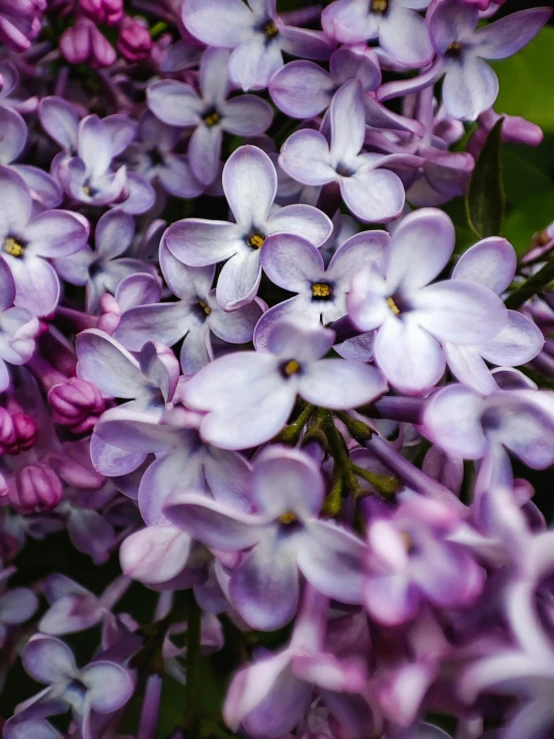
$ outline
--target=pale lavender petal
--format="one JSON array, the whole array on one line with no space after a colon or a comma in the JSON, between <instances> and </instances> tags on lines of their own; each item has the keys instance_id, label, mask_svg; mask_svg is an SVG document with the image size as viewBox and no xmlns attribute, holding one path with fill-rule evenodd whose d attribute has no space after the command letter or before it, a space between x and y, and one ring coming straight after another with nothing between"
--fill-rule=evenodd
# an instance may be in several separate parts
<instances>
[{"instance_id":1,"label":"pale lavender petal","mask_svg":"<svg viewBox=\"0 0 554 739\"><path fill-rule=\"evenodd\" d=\"M201 122L202 102L195 91L191 86L176 80L157 80L147 87L147 102L149 108L155 116L168 125L179 126L196 126Z\"/></svg>"},{"instance_id":2,"label":"pale lavender petal","mask_svg":"<svg viewBox=\"0 0 554 739\"><path fill-rule=\"evenodd\" d=\"M10 268L5 260L0 256L0 311L4 311L12 305L14 301L16 292L15 289L15 285Z\"/></svg>"},{"instance_id":3,"label":"pale lavender petal","mask_svg":"<svg viewBox=\"0 0 554 739\"><path fill-rule=\"evenodd\" d=\"M76 144L79 120L79 116L75 108L62 98L53 96L42 98L38 107L38 113L42 126L51 137L66 151L70 152Z\"/></svg>"},{"instance_id":4,"label":"pale lavender petal","mask_svg":"<svg viewBox=\"0 0 554 739\"><path fill-rule=\"evenodd\" d=\"M468 41L473 31L477 24L479 16L478 10L475 4L460 3L455 0L448 0L448 2L434 4L431 10L429 18L429 28L432 41L436 49L443 56L450 45L459 40Z\"/></svg>"},{"instance_id":5,"label":"pale lavender petal","mask_svg":"<svg viewBox=\"0 0 554 739\"><path fill-rule=\"evenodd\" d=\"M227 101L223 107L221 124L224 130L232 134L242 136L256 136L266 131L271 125L273 118L273 109L268 102L254 95L241 95Z\"/></svg>"},{"instance_id":6,"label":"pale lavender petal","mask_svg":"<svg viewBox=\"0 0 554 739\"><path fill-rule=\"evenodd\" d=\"M12 625L23 623L32 617L38 607L38 600L35 594L27 588L20 588L12 589L0 596L0 623Z\"/></svg>"},{"instance_id":7,"label":"pale lavender petal","mask_svg":"<svg viewBox=\"0 0 554 739\"><path fill-rule=\"evenodd\" d=\"M251 628L266 631L273 631L287 624L293 617L297 610L299 592L298 571L292 551L272 531L263 533L260 541L245 557L233 573L229 585L229 595L233 605Z\"/></svg>"},{"instance_id":8,"label":"pale lavender petal","mask_svg":"<svg viewBox=\"0 0 554 739\"><path fill-rule=\"evenodd\" d=\"M213 220L195 219L191 218L172 224L164 234L164 240L172 254L185 264L199 267L214 264L227 259L245 246L237 225L228 222Z\"/></svg>"},{"instance_id":9,"label":"pale lavender petal","mask_svg":"<svg viewBox=\"0 0 554 739\"><path fill-rule=\"evenodd\" d=\"M151 184L144 178L135 172L127 172L126 188L128 196L121 204L121 209L130 214L137 215L144 213L150 209L154 204L156 198L156 194Z\"/></svg>"},{"instance_id":10,"label":"pale lavender petal","mask_svg":"<svg viewBox=\"0 0 554 739\"><path fill-rule=\"evenodd\" d=\"M29 257L23 260L8 256L8 260L16 286L16 294L15 305L24 309L37 316L48 315L55 309L59 299L60 289L59 279L53 267L46 261L37 257Z\"/></svg>"},{"instance_id":11,"label":"pale lavender petal","mask_svg":"<svg viewBox=\"0 0 554 739\"><path fill-rule=\"evenodd\" d=\"M430 398L426 405L423 416L423 422L426 436L448 453L468 459L481 459L489 446L481 426L480 417L484 408L482 399L475 391L462 385L453 385L440 390Z\"/></svg>"},{"instance_id":12,"label":"pale lavender petal","mask_svg":"<svg viewBox=\"0 0 554 739\"><path fill-rule=\"evenodd\" d=\"M138 126L138 122L126 115L120 114L112 114L102 119L102 123L110 142L112 157L117 156L124 152L134 139L137 133Z\"/></svg>"},{"instance_id":13,"label":"pale lavender petal","mask_svg":"<svg viewBox=\"0 0 554 739\"><path fill-rule=\"evenodd\" d=\"M134 691L134 682L129 672L122 666L113 662L98 660L86 666L81 673L81 678L87 689L87 699L92 709L100 713L112 713L127 703Z\"/></svg>"},{"instance_id":14,"label":"pale lavender petal","mask_svg":"<svg viewBox=\"0 0 554 739\"><path fill-rule=\"evenodd\" d=\"M484 395L488 395L497 389L497 385L489 369L477 348L470 346L459 346L454 344L444 343L443 347L448 365L450 370L459 381L475 389Z\"/></svg>"},{"instance_id":15,"label":"pale lavender petal","mask_svg":"<svg viewBox=\"0 0 554 739\"><path fill-rule=\"evenodd\" d=\"M231 80L245 91L262 89L266 88L273 74L283 66L283 60L280 45L274 42L267 43L264 34L256 33L248 39L240 43L232 52L229 63L229 72Z\"/></svg>"},{"instance_id":16,"label":"pale lavender petal","mask_svg":"<svg viewBox=\"0 0 554 739\"><path fill-rule=\"evenodd\" d=\"M322 14L322 26L328 35L343 43L355 43L374 38L378 35L378 25L375 15L368 12L368 2L354 2L350 0L337 0L325 8Z\"/></svg>"},{"instance_id":17,"label":"pale lavender petal","mask_svg":"<svg viewBox=\"0 0 554 739\"><path fill-rule=\"evenodd\" d=\"M374 262L380 270L384 272L390 241L390 236L386 231L376 230L370 230L353 235L338 248L330 261L327 273L328 277L337 280L347 279L358 269L363 262Z\"/></svg>"},{"instance_id":18,"label":"pale lavender petal","mask_svg":"<svg viewBox=\"0 0 554 739\"><path fill-rule=\"evenodd\" d=\"M164 166L158 170L157 176L165 190L171 195L182 198L195 198L201 194L204 190L204 186L193 174L187 157L183 155L169 153L164 156Z\"/></svg>"},{"instance_id":19,"label":"pale lavender petal","mask_svg":"<svg viewBox=\"0 0 554 739\"><path fill-rule=\"evenodd\" d=\"M179 447L186 443L187 435L194 433L189 430L157 423L157 417L145 412L127 410L124 406L110 409L104 413L95 428L95 433L104 441L126 451L144 453L162 453Z\"/></svg>"},{"instance_id":20,"label":"pale lavender petal","mask_svg":"<svg viewBox=\"0 0 554 739\"><path fill-rule=\"evenodd\" d=\"M475 600L482 590L484 578L484 572L468 552L454 544L444 546L433 540L428 540L423 545L422 557L413 557L412 565L414 578L429 600L439 608L460 607L469 605Z\"/></svg>"},{"instance_id":21,"label":"pale lavender petal","mask_svg":"<svg viewBox=\"0 0 554 739\"><path fill-rule=\"evenodd\" d=\"M76 252L85 244L87 237L87 230L80 220L67 211L49 210L41 213L28 225L25 231L25 236L28 241L28 247L35 254L46 257L62 257Z\"/></svg>"},{"instance_id":22,"label":"pale lavender petal","mask_svg":"<svg viewBox=\"0 0 554 739\"><path fill-rule=\"evenodd\" d=\"M333 409L351 409L370 402L386 392L387 386L385 379L379 370L362 363L349 360L329 359L323 359L309 365L302 374L299 385L299 392L304 399L316 405Z\"/></svg>"},{"instance_id":23,"label":"pale lavender petal","mask_svg":"<svg viewBox=\"0 0 554 739\"><path fill-rule=\"evenodd\" d=\"M212 310L207 320L208 325L211 331L219 338L230 343L245 343L251 341L255 327L264 312L262 305L255 301L231 312L226 312L219 310Z\"/></svg>"},{"instance_id":24,"label":"pale lavender petal","mask_svg":"<svg viewBox=\"0 0 554 739\"><path fill-rule=\"evenodd\" d=\"M343 162L348 163L359 153L363 145L365 133L365 118L363 97L364 93L360 81L356 79L348 81L334 94L330 109L331 143L330 151L333 163L337 165Z\"/></svg>"},{"instance_id":25,"label":"pale lavender petal","mask_svg":"<svg viewBox=\"0 0 554 739\"><path fill-rule=\"evenodd\" d=\"M120 549L121 566L124 573L137 580L153 584L167 582L177 576L186 565L191 549L191 538L175 527L166 525L145 528L131 534L123 542Z\"/></svg>"},{"instance_id":26,"label":"pale lavender petal","mask_svg":"<svg viewBox=\"0 0 554 739\"><path fill-rule=\"evenodd\" d=\"M281 46L284 52L296 56L308 59L325 61L329 59L333 50L337 46L335 42L327 36L324 32L315 30L287 25L282 25L279 29L279 33Z\"/></svg>"},{"instance_id":27,"label":"pale lavender petal","mask_svg":"<svg viewBox=\"0 0 554 739\"><path fill-rule=\"evenodd\" d=\"M186 0L183 4L181 13L184 25L191 34L209 46L224 48L234 48L252 33L253 16L246 5L240 0ZM226 19L223 23L222 18Z\"/></svg>"},{"instance_id":28,"label":"pale lavender petal","mask_svg":"<svg viewBox=\"0 0 554 739\"><path fill-rule=\"evenodd\" d=\"M484 343L494 338L508 320L504 303L490 290L476 283L457 280L447 280L430 285L418 291L412 300L412 306L417 313L417 320L420 326L440 340L458 344L474 345Z\"/></svg>"},{"instance_id":29,"label":"pale lavender petal","mask_svg":"<svg viewBox=\"0 0 554 739\"><path fill-rule=\"evenodd\" d=\"M205 185L211 184L215 179L218 173L219 168L223 135L222 128L218 126L209 127L201 123L193 133L189 142L188 152L188 160L192 171L194 175L199 181Z\"/></svg>"},{"instance_id":30,"label":"pale lavender petal","mask_svg":"<svg viewBox=\"0 0 554 739\"><path fill-rule=\"evenodd\" d=\"M315 330L308 327L287 322L283 322L274 328L268 338L268 346L271 352L281 358L294 358L301 362L311 363L327 354L333 344L335 337L334 331L322 328Z\"/></svg>"},{"instance_id":31,"label":"pale lavender petal","mask_svg":"<svg viewBox=\"0 0 554 739\"><path fill-rule=\"evenodd\" d=\"M250 496L250 478L251 466L247 460L240 454L217 449L212 447L204 458L203 465L205 481L214 498L225 505L244 511L250 511L251 507Z\"/></svg>"},{"instance_id":32,"label":"pale lavender petal","mask_svg":"<svg viewBox=\"0 0 554 739\"><path fill-rule=\"evenodd\" d=\"M236 150L227 161L223 169L222 180L226 197L237 222L248 229L253 226L258 228L262 227L268 217L272 205L275 198L277 187L277 176L275 168L269 156L262 150L254 146L246 145Z\"/></svg>"},{"instance_id":33,"label":"pale lavender petal","mask_svg":"<svg viewBox=\"0 0 554 739\"><path fill-rule=\"evenodd\" d=\"M331 164L331 157L327 140L320 132L307 129L303 129L292 134L286 141L282 148L279 158L279 164L288 175L299 182L309 185L322 185L333 181L338 178L335 171Z\"/></svg>"},{"instance_id":34,"label":"pale lavender petal","mask_svg":"<svg viewBox=\"0 0 554 739\"><path fill-rule=\"evenodd\" d=\"M477 30L474 38L476 54L486 59L503 59L516 53L530 42L539 32L548 21L552 14L552 9L547 7L537 7L513 13L502 18Z\"/></svg>"},{"instance_id":35,"label":"pale lavender petal","mask_svg":"<svg viewBox=\"0 0 554 739\"><path fill-rule=\"evenodd\" d=\"M513 246L505 239L497 237L488 237L475 244L462 255L456 264L452 274L452 279L461 279L475 282L488 288L499 295L505 291L511 283L515 274L517 263L517 258Z\"/></svg>"},{"instance_id":36,"label":"pale lavender petal","mask_svg":"<svg viewBox=\"0 0 554 739\"><path fill-rule=\"evenodd\" d=\"M406 8L395 7L394 13L380 24L379 41L381 48L395 59L410 67L424 67L433 60L434 52L424 18L416 13Z\"/></svg>"},{"instance_id":37,"label":"pale lavender petal","mask_svg":"<svg viewBox=\"0 0 554 739\"><path fill-rule=\"evenodd\" d=\"M55 208L60 205L63 199L63 194L61 186L56 179L46 172L38 167L25 164L12 164L11 169L18 173L25 181L31 192L32 197L40 202L47 209Z\"/></svg>"},{"instance_id":38,"label":"pale lavender petal","mask_svg":"<svg viewBox=\"0 0 554 739\"><path fill-rule=\"evenodd\" d=\"M499 88L498 77L492 68L483 60L474 56L467 56L461 64L450 64L444 78L442 90L442 99L448 114L454 118L461 120L474 121L484 111L492 107L497 97Z\"/></svg>"},{"instance_id":39,"label":"pale lavender petal","mask_svg":"<svg viewBox=\"0 0 554 739\"><path fill-rule=\"evenodd\" d=\"M380 623L390 626L402 624L409 620L417 613L420 602L420 595L415 584L411 582L405 573L392 573L371 577L367 583L364 593L364 603L370 615Z\"/></svg>"},{"instance_id":40,"label":"pale lavender petal","mask_svg":"<svg viewBox=\"0 0 554 739\"><path fill-rule=\"evenodd\" d=\"M507 323L494 338L485 345L479 347L479 352L484 359L494 364L504 366L517 366L525 364L535 357L541 350L544 344L544 336L535 323L528 317L516 311L509 310Z\"/></svg>"},{"instance_id":41,"label":"pale lavender petal","mask_svg":"<svg viewBox=\"0 0 554 739\"><path fill-rule=\"evenodd\" d=\"M99 220L96 227L95 236L95 240L96 254L105 259L112 259L122 255L131 245L134 237L135 229L134 219L128 214L118 209L114 209L105 213Z\"/></svg>"},{"instance_id":42,"label":"pale lavender petal","mask_svg":"<svg viewBox=\"0 0 554 739\"><path fill-rule=\"evenodd\" d=\"M76 675L76 667L73 655L69 647L57 638L39 635L35 635L26 644L21 655L22 661L26 671L33 679L44 684L50 684L60 681L69 680Z\"/></svg>"},{"instance_id":43,"label":"pale lavender petal","mask_svg":"<svg viewBox=\"0 0 554 739\"><path fill-rule=\"evenodd\" d=\"M304 325L311 326L315 329L321 324L321 310L316 304L309 302L305 299L296 296L276 304L263 314L256 325L254 333L254 344L257 350L267 350L269 337L274 326L282 321L295 322L300 322Z\"/></svg>"},{"instance_id":44,"label":"pale lavender petal","mask_svg":"<svg viewBox=\"0 0 554 739\"><path fill-rule=\"evenodd\" d=\"M27 224L31 216L32 208L32 202L31 195L27 186L22 177L6 167L0 167L0 188L2 192L2 200L3 208L0 226L4 238L11 229L17 232L22 231Z\"/></svg>"},{"instance_id":45,"label":"pale lavender petal","mask_svg":"<svg viewBox=\"0 0 554 739\"><path fill-rule=\"evenodd\" d=\"M285 232L276 234L267 238L263 246L261 254L261 264L263 269L272 282L286 290L299 293L310 289L313 282L324 279L325 269L322 256L314 245L305 239Z\"/></svg>"},{"instance_id":46,"label":"pale lavender petal","mask_svg":"<svg viewBox=\"0 0 554 739\"><path fill-rule=\"evenodd\" d=\"M455 234L453 223L447 214L436 209L423 208L404 217L395 229L391 242L390 259L387 272L387 282L392 292L399 288L409 291L416 290L426 285L444 269L454 250Z\"/></svg>"},{"instance_id":47,"label":"pale lavender petal","mask_svg":"<svg viewBox=\"0 0 554 739\"><path fill-rule=\"evenodd\" d=\"M217 283L216 292L217 302L226 310L235 310L252 302L257 293L261 278L260 254L258 250L253 250L249 253L238 253L226 262L222 269Z\"/></svg>"},{"instance_id":48,"label":"pale lavender petal","mask_svg":"<svg viewBox=\"0 0 554 739\"><path fill-rule=\"evenodd\" d=\"M166 525L168 521L163 512L163 506L171 493L178 489L183 492L187 490L196 492L204 490L205 486L202 471L200 458L191 454L191 450L184 447L175 451L159 457L149 467L142 479L138 496L139 508L144 521L149 526Z\"/></svg>"},{"instance_id":49,"label":"pale lavender petal","mask_svg":"<svg viewBox=\"0 0 554 739\"><path fill-rule=\"evenodd\" d=\"M97 511L84 509L76 509L71 512L67 525L68 534L73 545L77 550L89 555L95 565L104 564L109 559L115 540L115 533L109 522Z\"/></svg>"},{"instance_id":50,"label":"pale lavender petal","mask_svg":"<svg viewBox=\"0 0 554 739\"><path fill-rule=\"evenodd\" d=\"M2 106L0 109L0 129L2 132L2 136L0 140L0 164L9 164L15 160L24 148L27 138L27 127L23 118L16 112L6 107Z\"/></svg>"},{"instance_id":51,"label":"pale lavender petal","mask_svg":"<svg viewBox=\"0 0 554 739\"><path fill-rule=\"evenodd\" d=\"M129 452L123 450L106 443L94 432L91 438L90 453L91 451L91 459L95 470L103 475L117 477L127 475L137 470L146 458L145 454Z\"/></svg>"},{"instance_id":52,"label":"pale lavender petal","mask_svg":"<svg viewBox=\"0 0 554 739\"><path fill-rule=\"evenodd\" d=\"M353 214L363 221L373 223L385 223L398 217L401 213L404 206L405 198L404 186L399 176L395 173L386 169L368 170L361 169L350 177L342 177L340 181L340 187L345 203Z\"/></svg>"},{"instance_id":53,"label":"pale lavender petal","mask_svg":"<svg viewBox=\"0 0 554 739\"><path fill-rule=\"evenodd\" d=\"M156 341L171 347L181 340L190 329L196 325L197 319L192 315L191 307L182 301L172 303L160 303L132 308L124 313L114 333L114 338L130 351L136 352L141 350L145 343L151 340Z\"/></svg>"},{"instance_id":54,"label":"pale lavender petal","mask_svg":"<svg viewBox=\"0 0 554 739\"><path fill-rule=\"evenodd\" d=\"M433 387L440 379L445 369L445 359L439 342L413 322L391 317L386 319L377 333L374 349L376 362L391 384L408 395L419 394Z\"/></svg>"},{"instance_id":55,"label":"pale lavender petal","mask_svg":"<svg viewBox=\"0 0 554 739\"><path fill-rule=\"evenodd\" d=\"M111 143L103 124L99 117L95 115L90 115L81 120L78 129L78 154L81 160L86 163L88 169L91 173L93 177L101 177L108 169L111 163L112 157Z\"/></svg>"},{"instance_id":56,"label":"pale lavender petal","mask_svg":"<svg viewBox=\"0 0 554 739\"><path fill-rule=\"evenodd\" d=\"M332 229L332 223L328 216L313 206L299 203L287 205L281 208L271 215L267 223L269 235L278 232L294 234L302 237L318 248L329 236Z\"/></svg>"},{"instance_id":57,"label":"pale lavender petal","mask_svg":"<svg viewBox=\"0 0 554 739\"><path fill-rule=\"evenodd\" d=\"M106 396L130 399L135 397L144 392L147 383L140 370L137 362L129 352L108 335L96 329L89 329L77 335L76 346L78 360L77 373L79 377L95 384Z\"/></svg>"},{"instance_id":58,"label":"pale lavender petal","mask_svg":"<svg viewBox=\"0 0 554 739\"><path fill-rule=\"evenodd\" d=\"M269 91L272 99L276 106L286 114L294 118L304 119L314 117L324 110L331 103L332 95L336 88L336 83L329 73L320 66L312 62L304 60L300 61L294 61L286 65L273 76L269 85Z\"/></svg>"}]
</instances>

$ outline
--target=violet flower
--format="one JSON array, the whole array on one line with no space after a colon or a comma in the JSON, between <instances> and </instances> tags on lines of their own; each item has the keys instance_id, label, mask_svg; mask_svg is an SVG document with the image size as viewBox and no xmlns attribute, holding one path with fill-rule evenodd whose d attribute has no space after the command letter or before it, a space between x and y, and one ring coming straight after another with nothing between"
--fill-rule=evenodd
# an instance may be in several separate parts
<instances>
[{"instance_id":1,"label":"violet flower","mask_svg":"<svg viewBox=\"0 0 554 739\"><path fill-rule=\"evenodd\" d=\"M385 391L386 383L378 370L363 363L344 359L323 359L335 341L335 333L327 329L307 329L282 321L274 326L267 340L267 352L238 352L216 359L187 382L183 390L184 399L189 407L206 412L200 424L200 433L203 439L224 449L243 449L255 446L271 439L285 424L293 408L297 393L308 402L325 408L348 409L370 402Z\"/></svg>"},{"instance_id":2,"label":"violet flower","mask_svg":"<svg viewBox=\"0 0 554 739\"><path fill-rule=\"evenodd\" d=\"M303 129L292 134L284 144L279 159L279 164L287 174L306 185L325 185L329 183L338 183L344 201L352 213L362 221L383 223L398 217L404 206L404 187L398 175L384 167L418 163L418 158L400 155L383 155L362 152L365 134L364 94L360 82L353 80L344 84L334 96L330 109L331 141L330 145L322 133L309 129Z\"/></svg>"},{"instance_id":3,"label":"violet flower","mask_svg":"<svg viewBox=\"0 0 554 739\"><path fill-rule=\"evenodd\" d=\"M185 374L193 374L208 363L214 357L211 341L212 334L225 341L236 344L247 343L252 339L254 328L263 311L262 301L255 301L232 312L224 312L216 300L215 290L211 289L216 267L187 267L174 257L163 241L160 247L160 266L168 285L180 301L137 306L124 313L113 336L131 351L139 351L147 341L154 340L171 347L184 338L180 354L181 367Z\"/></svg>"},{"instance_id":4,"label":"violet flower","mask_svg":"<svg viewBox=\"0 0 554 739\"><path fill-rule=\"evenodd\" d=\"M15 283L10 270L5 260L0 257L0 392L6 391L10 383L10 376L7 364L21 365L28 361L35 350L35 337L39 328L38 319L25 309L12 306L16 296Z\"/></svg>"},{"instance_id":5,"label":"violet flower","mask_svg":"<svg viewBox=\"0 0 554 739\"><path fill-rule=\"evenodd\" d=\"M19 87L19 74L15 65L7 60L2 60L0 63L0 104L4 107L12 108L23 115L27 113L33 113L36 109L38 101L36 97L30 97Z\"/></svg>"},{"instance_id":6,"label":"violet flower","mask_svg":"<svg viewBox=\"0 0 554 739\"><path fill-rule=\"evenodd\" d=\"M328 217L314 207L302 204L286 206L272 213L277 185L277 174L269 156L256 147L248 145L238 148L226 162L223 171L223 189L237 223L231 223L222 221L190 218L172 224L165 233L165 242L173 255L188 266L201 267L225 261L217 282L216 295L218 301L225 310L234 310L253 301L257 292L261 277L260 252L267 236L280 232L300 235L316 245L323 243L330 233L332 226Z\"/></svg>"},{"instance_id":7,"label":"violet flower","mask_svg":"<svg viewBox=\"0 0 554 739\"><path fill-rule=\"evenodd\" d=\"M473 120L494 104L498 93L498 79L496 73L484 60L504 59L514 54L530 42L548 21L552 13L550 8L532 8L514 13L475 30L480 16L476 5L471 6L459 0L443 0L431 9L428 19L429 30L434 48L441 58L438 76L443 73L442 99L449 115L462 120Z\"/></svg>"},{"instance_id":8,"label":"violet flower","mask_svg":"<svg viewBox=\"0 0 554 739\"><path fill-rule=\"evenodd\" d=\"M7 589L7 581L15 572L15 568L0 569L0 649L4 644L10 627L21 624L30 619L34 614L38 607L38 600L36 596L29 588L19 587Z\"/></svg>"},{"instance_id":9,"label":"violet flower","mask_svg":"<svg viewBox=\"0 0 554 739\"><path fill-rule=\"evenodd\" d=\"M302 119L313 117L323 112L331 103L334 93L346 82L352 79L359 79L364 92L374 91L381 84L381 72L377 56L373 50L363 45L343 46L331 55L328 72L322 67L310 61L303 60L290 62L274 74L269 84L269 91L272 99L279 109L291 117Z\"/></svg>"},{"instance_id":10,"label":"violet flower","mask_svg":"<svg viewBox=\"0 0 554 739\"><path fill-rule=\"evenodd\" d=\"M404 65L412 67L424 67L432 60L434 53L424 19L415 11L426 9L431 0L335 0L322 12L322 24L325 31L333 38L343 43L355 43L378 38L380 45L385 52Z\"/></svg>"},{"instance_id":11,"label":"violet flower","mask_svg":"<svg viewBox=\"0 0 554 739\"><path fill-rule=\"evenodd\" d=\"M222 141L224 132L239 136L257 136L268 129L273 119L273 110L267 102L254 95L239 95L228 99L231 88L228 72L228 67L230 52L224 49L207 49L202 56L199 69L199 94L189 85L172 79L155 81L147 89L148 108L162 121L172 126L194 127L188 148L188 160L194 176L207 187L215 180L219 170Z\"/></svg>"},{"instance_id":12,"label":"violet flower","mask_svg":"<svg viewBox=\"0 0 554 739\"><path fill-rule=\"evenodd\" d=\"M299 594L299 573L303 574L311 584L326 595L347 603L360 603L362 542L346 530L330 522L319 520L318 516L324 499L324 482L317 465L302 452L282 447L272 447L258 456L254 462L251 493L254 511L247 514L192 492L175 492L165 505L164 514L176 525L209 547L225 551L248 551L231 574L229 593L232 604L252 629L275 630L290 621L297 609Z\"/></svg>"},{"instance_id":13,"label":"violet flower","mask_svg":"<svg viewBox=\"0 0 554 739\"><path fill-rule=\"evenodd\" d=\"M490 290L478 284L459 280L450 280L429 284L445 267L454 250L455 234L451 219L442 211L426 208L407 215L394 230L391 240L388 263L383 274L373 262L355 275L347 301L349 315L361 331L377 330L374 349L376 362L390 382L406 394L419 394L433 388L445 370L445 358L441 342L469 345L487 342L495 337L507 321L507 313L501 300Z\"/></svg>"},{"instance_id":14,"label":"violet flower","mask_svg":"<svg viewBox=\"0 0 554 739\"><path fill-rule=\"evenodd\" d=\"M186 155L177 153L173 151L180 137L180 128L164 124L149 111L145 111L139 120L138 127L138 135L141 143L136 142L130 145L126 151L125 157L132 169L151 182L159 181L164 190L175 197L184 198L194 198L200 195L205 189L204 184L197 179L192 170L189 159Z\"/></svg>"},{"instance_id":15,"label":"violet flower","mask_svg":"<svg viewBox=\"0 0 554 739\"><path fill-rule=\"evenodd\" d=\"M32 198L26 183L19 175L5 167L0 167L0 187L2 191L3 208L0 220L0 243L2 247L2 255L8 264L15 283L16 293L14 303L19 308L24 308L34 315L46 315L55 309L59 297L60 286L57 274L47 259L71 254L79 250L85 243L87 236L86 220L62 210L46 210L34 216Z\"/></svg>"},{"instance_id":16,"label":"violet flower","mask_svg":"<svg viewBox=\"0 0 554 739\"><path fill-rule=\"evenodd\" d=\"M483 345L477 346L457 345L446 342L443 345L449 368L459 381L469 385L485 395L495 391L498 387L485 362L503 366L520 366L532 360L540 351L544 344L544 336L532 320L518 311L508 310L508 322L492 340ZM461 256L452 273L452 279L469 281L488 288L497 294L503 293L511 283L515 274L517 261L514 249L507 240L490 236L474 245Z\"/></svg>"},{"instance_id":17,"label":"violet flower","mask_svg":"<svg viewBox=\"0 0 554 739\"><path fill-rule=\"evenodd\" d=\"M334 47L333 42L322 32L287 25L276 13L276 0L253 0L247 5L240 0L185 0L182 6L182 19L185 26L192 35L209 46L233 50L229 60L229 72L232 81L244 90L266 88L273 73L283 66L282 52L305 58L320 60L328 59Z\"/></svg>"},{"instance_id":18,"label":"violet flower","mask_svg":"<svg viewBox=\"0 0 554 739\"><path fill-rule=\"evenodd\" d=\"M256 349L266 348L269 333L275 323L283 319L303 322L315 328L321 324L325 325L333 322L346 314L346 297L353 276L363 263L371 261L383 266L386 262L389 239L387 232L374 230L359 233L346 240L335 252L326 269L320 251L304 239L296 236L275 235L268 237L263 249L261 260L263 270L274 284L297 295L270 308L260 319L256 327L254 338ZM348 348L353 348L354 339L350 339ZM340 344L336 347L340 354Z\"/></svg>"}]
</instances>

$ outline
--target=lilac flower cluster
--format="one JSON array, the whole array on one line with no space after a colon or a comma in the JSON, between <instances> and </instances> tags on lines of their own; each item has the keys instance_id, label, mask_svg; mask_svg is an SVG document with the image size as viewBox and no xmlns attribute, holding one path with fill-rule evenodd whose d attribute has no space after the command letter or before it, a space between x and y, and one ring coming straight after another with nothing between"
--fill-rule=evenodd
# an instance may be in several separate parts
<instances>
[{"instance_id":1,"label":"lilac flower cluster","mask_svg":"<svg viewBox=\"0 0 554 739\"><path fill-rule=\"evenodd\" d=\"M275 0L136 0L130 5L120 0L0 0L0 542L0 690L9 694L20 666L41 688L17 697L0 718L4 739L154 739L161 736L166 685L178 685L183 698L171 707L171 739L242 736L263 739L442 739L445 714L459 739L535 739L554 736L554 536L534 498L533 475L554 465L553 225L539 233L522 259L500 233L478 232L473 246L459 253L454 222L441 206L467 193L480 154L499 125L502 140L537 146L543 135L538 125L494 110L500 83L488 61L509 58L533 39L551 17L549 8L534 8L494 18L502 0L342 0L280 12ZM225 683L216 712L207 711L205 667L216 654L215 682ZM96 590L69 565L73 555L100 575ZM59 547L71 552L37 569L23 563ZM93 648L77 640L83 631L92 636Z\"/></svg>"}]
</instances>

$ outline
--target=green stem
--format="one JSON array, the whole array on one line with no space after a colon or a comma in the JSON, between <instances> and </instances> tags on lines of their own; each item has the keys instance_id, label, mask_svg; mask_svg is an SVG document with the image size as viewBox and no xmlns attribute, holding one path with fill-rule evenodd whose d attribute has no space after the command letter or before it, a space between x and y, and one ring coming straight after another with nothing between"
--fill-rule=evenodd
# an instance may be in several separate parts
<instances>
[{"instance_id":1,"label":"green stem","mask_svg":"<svg viewBox=\"0 0 554 739\"><path fill-rule=\"evenodd\" d=\"M372 472L356 465L352 463L352 469L354 474L372 485L376 489L378 493L385 497L390 497L399 491L402 487L400 481L393 477ZM362 498L366 493L366 491L361 491Z\"/></svg>"},{"instance_id":2,"label":"green stem","mask_svg":"<svg viewBox=\"0 0 554 739\"><path fill-rule=\"evenodd\" d=\"M554 259L548 262L537 272L529 278L505 299L506 308L512 309L516 309L522 306L525 302L545 289L554 279Z\"/></svg>"},{"instance_id":3,"label":"green stem","mask_svg":"<svg viewBox=\"0 0 554 739\"><path fill-rule=\"evenodd\" d=\"M188 597L187 647L186 668L185 704L186 717L185 726L187 739L200 739L201 733L200 701L201 693L200 677L201 641L201 610L196 601L192 590L189 590Z\"/></svg>"},{"instance_id":4,"label":"green stem","mask_svg":"<svg viewBox=\"0 0 554 739\"><path fill-rule=\"evenodd\" d=\"M295 421L287 426L273 438L274 443L283 443L293 445L297 444L304 428L314 413L316 409L313 405L307 405L307 407L303 410Z\"/></svg>"},{"instance_id":5,"label":"green stem","mask_svg":"<svg viewBox=\"0 0 554 739\"><path fill-rule=\"evenodd\" d=\"M351 436L363 446L372 436L374 432L368 425L361 421L351 417L348 413L341 411L333 411L334 414L346 427Z\"/></svg>"}]
</instances>

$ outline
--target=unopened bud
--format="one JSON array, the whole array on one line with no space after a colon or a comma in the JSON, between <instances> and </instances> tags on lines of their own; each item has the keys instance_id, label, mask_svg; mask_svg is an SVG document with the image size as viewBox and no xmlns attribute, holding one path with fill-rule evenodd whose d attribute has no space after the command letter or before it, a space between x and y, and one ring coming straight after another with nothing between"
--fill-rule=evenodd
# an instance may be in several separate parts
<instances>
[{"instance_id":1,"label":"unopened bud","mask_svg":"<svg viewBox=\"0 0 554 739\"><path fill-rule=\"evenodd\" d=\"M79 0L79 4L84 14L91 20L97 23L105 23L110 26L117 25L121 20L123 16L123 4L122 0Z\"/></svg>"},{"instance_id":2,"label":"unopened bud","mask_svg":"<svg viewBox=\"0 0 554 739\"><path fill-rule=\"evenodd\" d=\"M53 418L55 422L67 427L77 434L85 433L91 430L105 409L104 401L100 392L96 386L85 380L76 377L72 377L64 382L53 386L48 393L48 399L53 411Z\"/></svg>"},{"instance_id":3,"label":"unopened bud","mask_svg":"<svg viewBox=\"0 0 554 739\"><path fill-rule=\"evenodd\" d=\"M61 481L57 474L47 465L42 463L36 463L23 468L17 473L8 493L9 500L14 509L25 516L35 512L53 510L61 501L63 494L63 489Z\"/></svg>"},{"instance_id":4,"label":"unopened bud","mask_svg":"<svg viewBox=\"0 0 554 739\"><path fill-rule=\"evenodd\" d=\"M65 31L60 40L60 48L66 60L72 64L77 64L87 62L92 68L100 68L108 66L116 61L116 53L112 46L91 21L85 18L80 18L76 24Z\"/></svg>"},{"instance_id":5,"label":"unopened bud","mask_svg":"<svg viewBox=\"0 0 554 739\"><path fill-rule=\"evenodd\" d=\"M117 47L122 56L129 62L133 63L144 59L148 57L152 48L153 44L149 31L145 24L134 18L126 16L121 24Z\"/></svg>"}]
</instances>

